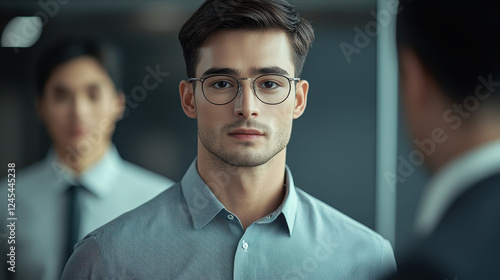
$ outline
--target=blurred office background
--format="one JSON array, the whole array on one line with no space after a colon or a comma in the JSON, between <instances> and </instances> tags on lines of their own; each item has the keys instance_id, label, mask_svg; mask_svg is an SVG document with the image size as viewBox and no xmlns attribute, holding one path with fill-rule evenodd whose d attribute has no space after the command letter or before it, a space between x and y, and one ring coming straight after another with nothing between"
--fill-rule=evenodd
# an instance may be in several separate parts
<instances>
[{"instance_id":1,"label":"blurred office background","mask_svg":"<svg viewBox=\"0 0 500 280\"><path fill-rule=\"evenodd\" d=\"M10 1L2 0L0 4L0 32L14 17L40 15L44 22L40 37L32 47L24 48L0 47L0 107L1 129L0 177L5 177L7 170L7 162L15 162L18 170L44 157L51 144L43 126L38 119L35 108L35 92L32 80L32 65L42 49L65 36L75 36L103 38L118 44L123 52L124 92L130 98L132 88L142 85L143 77L148 74L146 67L157 68L169 74L156 89L149 91L143 101L132 100L136 107L129 106L125 119L119 122L113 139L122 158L178 181L196 155L196 121L185 116L180 106L178 88L179 81L186 78L184 62L177 35L181 25L202 2L201 0L163 1L134 1L38 0ZM371 228L376 229L376 210L386 203L383 199L377 202L377 159L387 157L397 163L396 155L377 152L377 133L381 133L376 115L383 113L377 106L377 65L384 62L377 55L377 36L369 31L375 21L377 0L291 0L303 17L312 21L317 36L300 77L311 82L307 110L303 116L295 121L287 161L293 173L296 185L316 197ZM411 242L414 213L427 175L422 167L415 167L415 171L391 191L398 203L389 215L395 215L395 236L391 237L397 250L403 250ZM396 117L398 126L395 153L407 159L411 149L403 117ZM359 29L365 34L365 40L359 37ZM31 33L26 31L20 36L29 37ZM397 112L394 105L390 110Z\"/></svg>"}]
</instances>

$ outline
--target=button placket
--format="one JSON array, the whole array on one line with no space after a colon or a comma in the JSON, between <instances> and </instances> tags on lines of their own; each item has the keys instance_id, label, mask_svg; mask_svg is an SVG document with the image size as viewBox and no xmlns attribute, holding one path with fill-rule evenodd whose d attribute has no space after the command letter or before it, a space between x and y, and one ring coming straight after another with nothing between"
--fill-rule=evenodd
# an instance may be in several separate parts
<instances>
[{"instance_id":1,"label":"button placket","mask_svg":"<svg viewBox=\"0 0 500 280\"><path fill-rule=\"evenodd\" d=\"M245 240L242 240L242 247L245 252L247 252L249 245Z\"/></svg>"}]
</instances>

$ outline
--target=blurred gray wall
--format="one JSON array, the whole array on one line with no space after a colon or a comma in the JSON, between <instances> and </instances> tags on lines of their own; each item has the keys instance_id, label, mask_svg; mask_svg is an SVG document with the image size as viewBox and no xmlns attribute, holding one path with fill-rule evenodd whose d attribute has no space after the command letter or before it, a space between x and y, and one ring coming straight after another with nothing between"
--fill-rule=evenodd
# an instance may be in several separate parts
<instances>
[{"instance_id":1,"label":"blurred gray wall","mask_svg":"<svg viewBox=\"0 0 500 280\"><path fill-rule=\"evenodd\" d=\"M13 160L20 169L44 157L51 144L35 113L35 95L31 73L33 61L44 47L67 35L90 36L111 40L121 47L124 55L124 87L126 95L130 95L131 89L140 84L147 73L146 67L158 67L170 75L155 89L147 92L146 98L130 109L125 119L119 122L113 140L123 158L178 181L196 155L196 122L184 115L179 102L178 82L186 77L184 63L177 35L180 26L202 2L197 0L171 1L95 1L71 0L52 9L53 16L49 16L40 39L33 47L24 49L0 48L0 97L1 137L0 167ZM311 20L317 37L308 57L301 77L311 83L306 113L295 121L287 159L297 185L309 193L371 228L375 226L376 102L376 37L371 37L359 52L346 57L339 46L342 42L354 45L357 28L364 29L367 23L374 21L376 0L292 1L304 18ZM416 203L425 174L418 170L405 183L398 186L397 232L396 245L404 248L411 240L411 226ZM0 29L14 16L30 16L45 9L37 1L0 1ZM401 122L398 154L408 154L405 124ZM7 168L0 168L0 178L6 174Z\"/></svg>"}]
</instances>

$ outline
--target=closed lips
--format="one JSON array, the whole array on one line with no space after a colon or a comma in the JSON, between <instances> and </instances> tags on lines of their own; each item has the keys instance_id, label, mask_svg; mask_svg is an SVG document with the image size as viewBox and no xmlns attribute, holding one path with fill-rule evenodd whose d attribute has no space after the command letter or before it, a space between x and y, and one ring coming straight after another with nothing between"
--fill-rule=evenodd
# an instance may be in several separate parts
<instances>
[{"instance_id":1,"label":"closed lips","mask_svg":"<svg viewBox=\"0 0 500 280\"><path fill-rule=\"evenodd\" d=\"M229 135L235 135L239 134L250 135L264 135L264 134L257 130L251 129L238 129L234 130L233 129L230 133L229 131Z\"/></svg>"}]
</instances>

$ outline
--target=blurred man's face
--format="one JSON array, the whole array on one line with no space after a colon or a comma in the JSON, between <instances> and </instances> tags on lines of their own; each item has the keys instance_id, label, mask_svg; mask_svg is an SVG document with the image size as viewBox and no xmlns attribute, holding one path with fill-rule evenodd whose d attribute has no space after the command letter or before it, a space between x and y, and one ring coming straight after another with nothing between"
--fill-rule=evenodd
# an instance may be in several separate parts
<instances>
[{"instance_id":1,"label":"blurred man's face","mask_svg":"<svg viewBox=\"0 0 500 280\"><path fill-rule=\"evenodd\" d=\"M123 95L116 93L113 83L109 76L96 60L90 57L83 56L71 60L60 65L52 72L45 86L43 96L39 103L39 109L41 117L46 126L55 146L56 150L74 153L78 156L86 156L102 150L109 144L115 123L122 114L123 106Z\"/></svg>"},{"instance_id":2,"label":"blurred man's face","mask_svg":"<svg viewBox=\"0 0 500 280\"><path fill-rule=\"evenodd\" d=\"M233 101L224 105L216 105L209 103L202 93L201 82L197 82L194 98L198 123L198 134L201 145L198 152L217 157L230 165L245 167L251 167L261 165L267 162L277 154L285 151L291 135L293 119L299 117L305 108L305 96L307 92L307 85L305 94L299 84L307 84L306 80L300 82L297 86L292 82L289 96L284 102L277 105L269 105L262 102L255 96L252 87L253 79L263 74L272 74L279 73L291 78L294 77L294 67L290 45L287 35L280 31L238 31L222 31L209 37L199 51L200 60L196 69L196 77L203 78L210 74L228 74L238 79L243 78L251 78L251 80L240 80L242 91ZM217 88L229 86L226 82L212 85ZM300 99L297 103L296 93L300 91ZM275 86L271 83L257 86Z\"/></svg>"}]
</instances>

